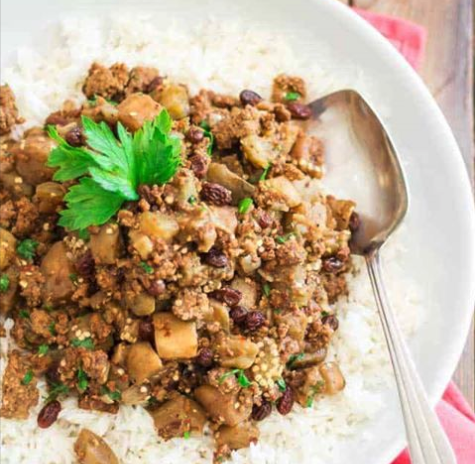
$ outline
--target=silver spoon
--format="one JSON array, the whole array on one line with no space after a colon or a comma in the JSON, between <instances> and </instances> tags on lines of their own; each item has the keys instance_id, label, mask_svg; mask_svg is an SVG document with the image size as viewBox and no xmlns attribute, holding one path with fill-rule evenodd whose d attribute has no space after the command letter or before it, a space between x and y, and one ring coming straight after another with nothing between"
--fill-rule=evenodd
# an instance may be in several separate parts
<instances>
[{"instance_id":1,"label":"silver spoon","mask_svg":"<svg viewBox=\"0 0 475 464\"><path fill-rule=\"evenodd\" d=\"M404 218L408 209L408 192L403 172L395 148L382 123L374 111L356 91L343 90L317 100L309 105L314 115L309 124L309 130L324 138L328 149L326 183L331 190L355 200L362 223L352 239L352 252L365 258L373 290L395 374L406 430L412 464L456 464L454 453L433 409L430 405L425 390L387 297L380 268L380 250Z\"/></svg>"}]
</instances>

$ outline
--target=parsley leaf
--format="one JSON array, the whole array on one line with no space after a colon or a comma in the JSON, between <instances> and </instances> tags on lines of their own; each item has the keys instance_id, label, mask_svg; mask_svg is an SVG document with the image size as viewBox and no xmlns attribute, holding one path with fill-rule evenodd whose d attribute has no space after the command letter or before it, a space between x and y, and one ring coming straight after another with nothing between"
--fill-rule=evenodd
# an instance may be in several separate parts
<instances>
[{"instance_id":1,"label":"parsley leaf","mask_svg":"<svg viewBox=\"0 0 475 464\"><path fill-rule=\"evenodd\" d=\"M143 261L139 263L140 267L148 274L152 274L154 271L153 267L147 264L147 263Z\"/></svg>"},{"instance_id":2,"label":"parsley leaf","mask_svg":"<svg viewBox=\"0 0 475 464\"><path fill-rule=\"evenodd\" d=\"M69 393L69 387L61 383L52 383L50 384L51 388L48 395L45 399L47 403L57 399L58 396L64 394L64 395Z\"/></svg>"},{"instance_id":3,"label":"parsley leaf","mask_svg":"<svg viewBox=\"0 0 475 464\"><path fill-rule=\"evenodd\" d=\"M32 381L33 377L33 372L31 369L27 371L23 378L21 382L23 385L27 385Z\"/></svg>"},{"instance_id":4,"label":"parsley leaf","mask_svg":"<svg viewBox=\"0 0 475 464\"><path fill-rule=\"evenodd\" d=\"M77 338L72 339L70 344L74 347L81 347L85 348L89 350L93 350L95 347L94 343L92 339L93 338L88 337L83 340L81 340Z\"/></svg>"},{"instance_id":5,"label":"parsley leaf","mask_svg":"<svg viewBox=\"0 0 475 464\"><path fill-rule=\"evenodd\" d=\"M283 236L277 236L275 240L277 242L280 244L283 244L287 242L294 234L295 233L291 232Z\"/></svg>"},{"instance_id":6,"label":"parsley leaf","mask_svg":"<svg viewBox=\"0 0 475 464\"><path fill-rule=\"evenodd\" d=\"M267 283L266 282L263 286L263 292L266 297L269 297L271 289L269 284Z\"/></svg>"},{"instance_id":7,"label":"parsley leaf","mask_svg":"<svg viewBox=\"0 0 475 464\"><path fill-rule=\"evenodd\" d=\"M301 96L300 93L296 92L288 92L284 97L285 100L288 101L294 101L298 100Z\"/></svg>"},{"instance_id":8,"label":"parsley leaf","mask_svg":"<svg viewBox=\"0 0 475 464\"><path fill-rule=\"evenodd\" d=\"M0 277L0 292L4 293L7 292L10 286L10 280L7 274L2 274Z\"/></svg>"},{"instance_id":9,"label":"parsley leaf","mask_svg":"<svg viewBox=\"0 0 475 464\"><path fill-rule=\"evenodd\" d=\"M211 129L209 125L206 121L202 121L199 126L203 129L204 135L204 137L208 138L209 140L207 151L208 156L212 156L212 154L214 147L214 135L212 134Z\"/></svg>"},{"instance_id":10,"label":"parsley leaf","mask_svg":"<svg viewBox=\"0 0 475 464\"><path fill-rule=\"evenodd\" d=\"M38 244L39 243L34 240L30 239L25 239L18 245L17 249L17 253L23 258L28 260L32 260L34 258Z\"/></svg>"},{"instance_id":11,"label":"parsley leaf","mask_svg":"<svg viewBox=\"0 0 475 464\"><path fill-rule=\"evenodd\" d=\"M306 402L306 406L307 408L311 408L313 406L314 398L312 397L308 397Z\"/></svg>"},{"instance_id":12,"label":"parsley leaf","mask_svg":"<svg viewBox=\"0 0 475 464\"><path fill-rule=\"evenodd\" d=\"M28 319L30 318L30 314L28 310L24 309L21 309L19 312L19 316L24 319Z\"/></svg>"},{"instance_id":13,"label":"parsley leaf","mask_svg":"<svg viewBox=\"0 0 475 464\"><path fill-rule=\"evenodd\" d=\"M272 165L270 162L268 165L263 171L259 178L259 181L261 181L265 180Z\"/></svg>"},{"instance_id":14,"label":"parsley leaf","mask_svg":"<svg viewBox=\"0 0 475 464\"><path fill-rule=\"evenodd\" d=\"M280 391L283 392L287 389L285 380L281 378L276 381L276 383Z\"/></svg>"},{"instance_id":15,"label":"parsley leaf","mask_svg":"<svg viewBox=\"0 0 475 464\"><path fill-rule=\"evenodd\" d=\"M194 205L195 204L197 200L195 196L193 195L192 195L188 198L188 202L190 205Z\"/></svg>"},{"instance_id":16,"label":"parsley leaf","mask_svg":"<svg viewBox=\"0 0 475 464\"><path fill-rule=\"evenodd\" d=\"M241 214L245 214L249 209L253 202L252 198L248 197L246 197L239 202L238 208L238 212Z\"/></svg>"},{"instance_id":17,"label":"parsley leaf","mask_svg":"<svg viewBox=\"0 0 475 464\"><path fill-rule=\"evenodd\" d=\"M61 211L58 224L71 230L84 229L92 225L101 225L107 222L120 208L124 200L113 192L109 192L105 190L91 178L86 177L81 179L79 184L71 187L64 198L68 206L68 209Z\"/></svg>"},{"instance_id":18,"label":"parsley leaf","mask_svg":"<svg viewBox=\"0 0 475 464\"><path fill-rule=\"evenodd\" d=\"M121 399L121 392L119 391L112 391L106 386L102 386L100 392L101 390L101 395L107 395L111 399L114 401L120 401Z\"/></svg>"},{"instance_id":19,"label":"parsley leaf","mask_svg":"<svg viewBox=\"0 0 475 464\"><path fill-rule=\"evenodd\" d=\"M191 432L189 431L185 431L183 434L183 438L185 439L189 439L191 435Z\"/></svg>"},{"instance_id":20,"label":"parsley leaf","mask_svg":"<svg viewBox=\"0 0 475 464\"><path fill-rule=\"evenodd\" d=\"M49 134L59 145L50 153L47 163L49 167L59 168L54 175L55 180L63 181L79 179L79 183L70 188L64 199L67 206L66 210L61 211L59 225L72 230L83 230L92 225L101 225L107 222L120 208L125 200L138 200L137 188L142 184L153 185L163 185L175 175L181 163L181 143L179 138L170 134L172 121L167 111L163 110L154 120L145 122L142 128L132 135L118 122L117 127L117 138L105 122L97 123L86 117L82 117L82 123L88 147L72 147L60 136L54 127L48 127Z\"/></svg>"},{"instance_id":21,"label":"parsley leaf","mask_svg":"<svg viewBox=\"0 0 475 464\"><path fill-rule=\"evenodd\" d=\"M218 383L221 384L229 377L238 374L237 379L240 386L244 388L248 388L251 384L251 383L247 377L242 369L234 369L224 374L218 379Z\"/></svg>"},{"instance_id":22,"label":"parsley leaf","mask_svg":"<svg viewBox=\"0 0 475 464\"><path fill-rule=\"evenodd\" d=\"M49 350L49 346L45 344L41 344L38 349L38 354L41 355L46 355Z\"/></svg>"},{"instance_id":23,"label":"parsley leaf","mask_svg":"<svg viewBox=\"0 0 475 464\"><path fill-rule=\"evenodd\" d=\"M295 354L290 356L288 361L287 364L288 367L291 367L295 362L300 360L304 358L304 353L298 353L300 354Z\"/></svg>"},{"instance_id":24,"label":"parsley leaf","mask_svg":"<svg viewBox=\"0 0 475 464\"><path fill-rule=\"evenodd\" d=\"M48 327L48 329L51 335L55 336L57 333L55 327L55 323L53 322L51 322Z\"/></svg>"},{"instance_id":25,"label":"parsley leaf","mask_svg":"<svg viewBox=\"0 0 475 464\"><path fill-rule=\"evenodd\" d=\"M86 374L82 368L79 368L77 372L77 377L78 381L77 385L79 389L83 391L87 389L89 384L88 378Z\"/></svg>"},{"instance_id":26,"label":"parsley leaf","mask_svg":"<svg viewBox=\"0 0 475 464\"><path fill-rule=\"evenodd\" d=\"M69 279L73 282L77 282L78 278L78 275L76 273L73 273L69 274Z\"/></svg>"}]
</instances>

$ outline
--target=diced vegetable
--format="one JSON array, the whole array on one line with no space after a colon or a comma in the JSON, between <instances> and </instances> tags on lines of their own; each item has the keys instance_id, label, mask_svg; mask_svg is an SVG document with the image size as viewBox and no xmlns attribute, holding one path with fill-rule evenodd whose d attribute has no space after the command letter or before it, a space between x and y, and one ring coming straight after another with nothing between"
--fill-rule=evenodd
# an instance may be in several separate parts
<instances>
[{"instance_id":1,"label":"diced vegetable","mask_svg":"<svg viewBox=\"0 0 475 464\"><path fill-rule=\"evenodd\" d=\"M140 317L150 315L155 312L156 303L154 297L146 293L139 293L132 298L128 303L129 308L135 315Z\"/></svg>"},{"instance_id":2,"label":"diced vegetable","mask_svg":"<svg viewBox=\"0 0 475 464\"><path fill-rule=\"evenodd\" d=\"M102 226L97 234L91 234L89 245L96 264L115 264L117 260L121 255L123 251L123 244L118 224L106 224Z\"/></svg>"},{"instance_id":3,"label":"diced vegetable","mask_svg":"<svg viewBox=\"0 0 475 464\"><path fill-rule=\"evenodd\" d=\"M153 376L157 374L163 366L159 356L148 342L139 342L130 346L127 356L127 370L132 379L134 379L136 383L140 384L146 380L150 380Z\"/></svg>"},{"instance_id":4,"label":"diced vegetable","mask_svg":"<svg viewBox=\"0 0 475 464\"><path fill-rule=\"evenodd\" d=\"M247 308L252 309L256 308L257 294L258 294L257 285L255 281L249 278L235 277L231 283L231 287L241 292L242 296L241 300L241 304Z\"/></svg>"},{"instance_id":5,"label":"diced vegetable","mask_svg":"<svg viewBox=\"0 0 475 464\"><path fill-rule=\"evenodd\" d=\"M185 322L170 313L159 313L154 315L155 341L156 346L159 356L163 359L188 359L197 356L198 340L195 322Z\"/></svg>"},{"instance_id":6,"label":"diced vegetable","mask_svg":"<svg viewBox=\"0 0 475 464\"><path fill-rule=\"evenodd\" d=\"M156 211L158 212L145 212L140 215L139 224L139 230L152 239L162 239L169 242L179 231L179 226L176 220L172 216Z\"/></svg>"},{"instance_id":7,"label":"diced vegetable","mask_svg":"<svg viewBox=\"0 0 475 464\"><path fill-rule=\"evenodd\" d=\"M145 121L153 121L156 116L161 112L162 107L149 96L142 94L132 94L123 101L117 106L119 121L128 129L133 132L134 132L141 128Z\"/></svg>"},{"instance_id":8,"label":"diced vegetable","mask_svg":"<svg viewBox=\"0 0 475 464\"><path fill-rule=\"evenodd\" d=\"M337 363L332 362L328 362L319 366L319 370L322 377L325 383L325 392L329 394L334 394L344 389L346 382L341 371Z\"/></svg>"},{"instance_id":9,"label":"diced vegetable","mask_svg":"<svg viewBox=\"0 0 475 464\"><path fill-rule=\"evenodd\" d=\"M71 261L67 254L66 248L63 242L59 241L52 245L48 252L44 257L41 264L41 271L45 279L43 290L45 299L50 300L54 303L59 303L68 301L74 292L74 285L69 276L76 272Z\"/></svg>"},{"instance_id":10,"label":"diced vegetable","mask_svg":"<svg viewBox=\"0 0 475 464\"><path fill-rule=\"evenodd\" d=\"M41 213L48 214L53 214L57 212L63 202L63 198L65 194L65 189L61 184L54 182L45 182L37 186L34 199L38 202L38 208Z\"/></svg>"},{"instance_id":11,"label":"diced vegetable","mask_svg":"<svg viewBox=\"0 0 475 464\"><path fill-rule=\"evenodd\" d=\"M279 149L275 142L269 139L253 134L241 139L241 145L245 156L255 167L264 169L271 164L272 164L279 154Z\"/></svg>"},{"instance_id":12,"label":"diced vegetable","mask_svg":"<svg viewBox=\"0 0 475 464\"><path fill-rule=\"evenodd\" d=\"M165 403L165 404L154 410L150 411L156 430L161 437L168 439L175 437L183 437L187 431L192 435L201 435L206 421L206 416L201 406L194 401L189 399L182 395L178 395Z\"/></svg>"},{"instance_id":13,"label":"diced vegetable","mask_svg":"<svg viewBox=\"0 0 475 464\"><path fill-rule=\"evenodd\" d=\"M14 258L16 253L16 240L14 236L8 231L4 229L0 228L0 270L4 269L10 265Z\"/></svg>"},{"instance_id":14,"label":"diced vegetable","mask_svg":"<svg viewBox=\"0 0 475 464\"><path fill-rule=\"evenodd\" d=\"M119 464L119 461L114 453L106 442L100 437L87 429L82 429L75 443L74 448L75 452L80 464Z\"/></svg>"},{"instance_id":15,"label":"diced vegetable","mask_svg":"<svg viewBox=\"0 0 475 464\"><path fill-rule=\"evenodd\" d=\"M220 362L222 366L231 368L246 369L251 367L255 360L259 350L257 345L246 338L242 336L230 336L223 341L218 348L218 352L220 356Z\"/></svg>"},{"instance_id":16,"label":"diced vegetable","mask_svg":"<svg viewBox=\"0 0 475 464\"><path fill-rule=\"evenodd\" d=\"M247 197L252 197L255 190L255 187L241 177L229 170L225 165L217 163L211 163L209 167L207 176L209 181L215 183L219 184L231 191L232 194L233 204L237 205L239 201Z\"/></svg>"},{"instance_id":17,"label":"diced vegetable","mask_svg":"<svg viewBox=\"0 0 475 464\"><path fill-rule=\"evenodd\" d=\"M259 436L259 429L249 421L245 421L233 426L224 425L219 428L215 435L218 446L227 445L232 450L236 450L249 447L250 443L257 443Z\"/></svg>"},{"instance_id":18,"label":"diced vegetable","mask_svg":"<svg viewBox=\"0 0 475 464\"><path fill-rule=\"evenodd\" d=\"M181 119L189 115L190 109L188 92L185 86L170 84L163 89L158 98L158 102L167 109L173 119Z\"/></svg>"},{"instance_id":19,"label":"diced vegetable","mask_svg":"<svg viewBox=\"0 0 475 464\"><path fill-rule=\"evenodd\" d=\"M263 188L268 189L275 192L282 197L287 206L291 208L295 207L302 203L302 199L290 180L283 176L281 176L270 179L260 182L263 184Z\"/></svg>"},{"instance_id":20,"label":"diced vegetable","mask_svg":"<svg viewBox=\"0 0 475 464\"><path fill-rule=\"evenodd\" d=\"M216 387L209 385L202 385L194 391L196 397L199 402L205 409L210 416L215 420L220 421L229 426L234 426L241 422L242 422L249 418L252 408L251 404L243 404L238 408L234 407L237 399L235 393L223 393Z\"/></svg>"}]
</instances>

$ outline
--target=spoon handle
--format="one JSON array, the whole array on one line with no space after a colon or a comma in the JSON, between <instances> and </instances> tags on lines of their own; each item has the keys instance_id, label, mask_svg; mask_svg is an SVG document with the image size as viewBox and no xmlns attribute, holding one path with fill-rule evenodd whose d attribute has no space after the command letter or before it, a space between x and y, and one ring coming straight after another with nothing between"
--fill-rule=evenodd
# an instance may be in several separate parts
<instances>
[{"instance_id":1,"label":"spoon handle","mask_svg":"<svg viewBox=\"0 0 475 464\"><path fill-rule=\"evenodd\" d=\"M389 303L383 282L381 271L379 252L377 251L365 257L371 282L393 366L403 414L411 459L413 464L456 464L456 459L448 439L428 401L426 393L398 324Z\"/></svg>"}]
</instances>

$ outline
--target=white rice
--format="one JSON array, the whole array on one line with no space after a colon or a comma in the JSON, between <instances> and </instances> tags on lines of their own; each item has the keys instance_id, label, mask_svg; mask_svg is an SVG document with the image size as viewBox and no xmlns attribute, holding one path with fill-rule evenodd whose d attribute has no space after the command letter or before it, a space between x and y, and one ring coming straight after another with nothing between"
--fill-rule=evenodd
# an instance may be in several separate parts
<instances>
[{"instance_id":1,"label":"white rice","mask_svg":"<svg viewBox=\"0 0 475 464\"><path fill-rule=\"evenodd\" d=\"M188 84L192 93L205 86L220 92L236 94L243 88L251 88L267 97L274 75L283 72L298 74L307 80L311 98L336 89L351 86L371 95L371 84L356 71L336 74L322 45L322 63L307 62L284 39L268 32L249 30L236 23L203 23L191 30L172 26L167 30L158 31L150 20L110 19L105 27L101 21L72 19L62 22L53 36L51 49L41 55L30 49L19 50L16 65L2 71L2 79L10 84L16 95L19 108L29 126L41 124L46 116L59 108L65 99L84 100L80 86L92 61L110 64L120 60L131 67L138 64L155 66L171 78ZM341 394L316 401L312 409L296 408L286 417L274 414L260 425L261 437L257 445L234 453L232 462L242 464L338 463L338 445L343 440L358 433L362 424L372 420L384 406L381 399L392 378L385 345L367 276L363 269L349 281L350 297L337 304L340 328L331 346L330 356L338 360L347 381L347 387ZM63 464L75 462L73 444L80 428L86 427L105 438L122 463L199 464L210 463L212 459L212 438L163 441L157 438L150 415L142 408L122 407L117 416L77 409L75 399L68 399L63 405L59 420L47 430L38 429L35 418L42 404L33 410L28 421L1 420L0 429L2 447L1 462L5 464ZM404 239L400 236L385 252L386 270L391 298L405 332L410 333L416 328L422 311L419 294L397 266L398 257L403 250ZM0 373L4 371L9 339L1 339ZM356 261L357 269L365 263Z\"/></svg>"}]
</instances>

